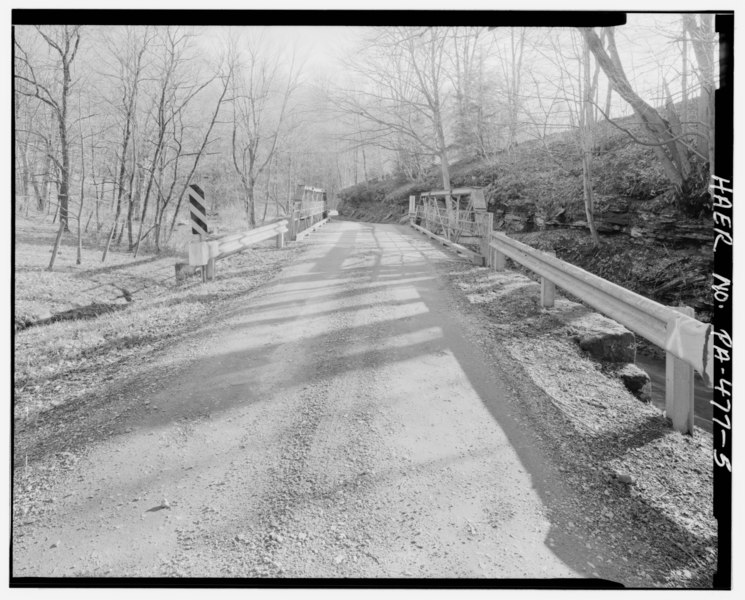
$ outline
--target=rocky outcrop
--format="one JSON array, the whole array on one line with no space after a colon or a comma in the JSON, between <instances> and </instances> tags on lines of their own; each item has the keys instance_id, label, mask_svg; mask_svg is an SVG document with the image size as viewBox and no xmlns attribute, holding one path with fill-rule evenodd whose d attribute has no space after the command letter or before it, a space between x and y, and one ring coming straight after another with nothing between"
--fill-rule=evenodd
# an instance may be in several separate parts
<instances>
[{"instance_id":1,"label":"rocky outcrop","mask_svg":"<svg viewBox=\"0 0 745 600\"><path fill-rule=\"evenodd\" d=\"M615 374L624 384L628 390L640 400L646 403L651 402L652 396L652 385L650 377L647 372L632 363L628 363L615 370Z\"/></svg>"},{"instance_id":2,"label":"rocky outcrop","mask_svg":"<svg viewBox=\"0 0 745 600\"><path fill-rule=\"evenodd\" d=\"M597 196L594 209L595 222L598 232L606 235L621 234L661 242L670 247L705 245L710 248L714 238L712 223L707 219L694 219L681 216L672 202L670 195L666 192L653 200L645 201L625 197L609 196ZM538 214L534 202L525 200L495 207L495 222L498 228L513 232L524 232L564 227L587 229L583 202L579 201L573 206L560 208L549 214Z\"/></svg>"},{"instance_id":3,"label":"rocky outcrop","mask_svg":"<svg viewBox=\"0 0 745 600\"><path fill-rule=\"evenodd\" d=\"M636 339L633 333L618 323L596 312L584 312L578 315L569 315L559 318L567 324L567 333L577 342L580 347L594 359L605 364L611 373L621 381L632 394L645 403L652 402L652 386L650 377L646 372L634 364L636 352Z\"/></svg>"},{"instance_id":4,"label":"rocky outcrop","mask_svg":"<svg viewBox=\"0 0 745 600\"><path fill-rule=\"evenodd\" d=\"M636 351L636 341L633 333L618 323L597 313L590 312L567 321L567 331L579 345L581 349L591 355L594 359L602 362L623 363L634 363Z\"/></svg>"}]
</instances>

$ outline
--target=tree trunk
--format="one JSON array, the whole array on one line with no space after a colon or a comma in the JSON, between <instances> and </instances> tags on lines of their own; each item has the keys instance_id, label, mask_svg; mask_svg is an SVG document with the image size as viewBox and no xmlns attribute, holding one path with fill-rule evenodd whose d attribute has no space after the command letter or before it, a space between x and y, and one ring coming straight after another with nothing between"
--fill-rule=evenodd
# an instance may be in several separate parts
<instances>
[{"instance_id":1,"label":"tree trunk","mask_svg":"<svg viewBox=\"0 0 745 600\"><path fill-rule=\"evenodd\" d=\"M44 173L43 190L43 201L46 206L48 215L50 208L50 201L49 203L50 186L52 182L51 172L54 167L51 157L51 143L47 140L47 148L46 165Z\"/></svg>"},{"instance_id":2,"label":"tree trunk","mask_svg":"<svg viewBox=\"0 0 745 600\"><path fill-rule=\"evenodd\" d=\"M289 216L291 213L293 196L292 183L292 154L288 151L288 165L287 188L287 195L286 214ZM357 184L356 169L356 161L355 164L355 185ZM355 157L356 155L356 148L355 150Z\"/></svg>"},{"instance_id":3,"label":"tree trunk","mask_svg":"<svg viewBox=\"0 0 745 600\"><path fill-rule=\"evenodd\" d=\"M84 149L82 131L82 124L81 127L81 169L80 192L79 204L77 218L77 249L76 264L82 264L82 215L84 203L84 197L85 168Z\"/></svg>"},{"instance_id":4,"label":"tree trunk","mask_svg":"<svg viewBox=\"0 0 745 600\"><path fill-rule=\"evenodd\" d=\"M95 213L96 221L96 246L99 242L99 235L101 227L100 216L100 211L99 213L100 205L100 197L97 192L96 197ZM103 186L102 184L101 195L103 195Z\"/></svg>"},{"instance_id":5,"label":"tree trunk","mask_svg":"<svg viewBox=\"0 0 745 600\"><path fill-rule=\"evenodd\" d=\"M438 145L442 179L444 188L446 190L451 190L451 185L449 168L449 164L443 128L438 109L435 116L436 137Z\"/></svg>"},{"instance_id":6,"label":"tree trunk","mask_svg":"<svg viewBox=\"0 0 745 600\"><path fill-rule=\"evenodd\" d=\"M116 233L119 215L119 211L117 210L110 232L108 236L102 256L101 263L105 262L108 253L110 248L111 243Z\"/></svg>"},{"instance_id":7,"label":"tree trunk","mask_svg":"<svg viewBox=\"0 0 745 600\"><path fill-rule=\"evenodd\" d=\"M593 244L597 247L600 243L594 219L594 201L592 181L592 153L593 143L592 139L593 107L593 98L595 89L597 85L597 74L591 83L590 68L590 56L589 47L586 40L583 44L583 81L584 95L582 109L583 113L580 119L580 127L583 174L583 191L586 217Z\"/></svg>"},{"instance_id":8,"label":"tree trunk","mask_svg":"<svg viewBox=\"0 0 745 600\"><path fill-rule=\"evenodd\" d=\"M123 222L119 231L116 242L117 248L120 248L123 240L124 232L126 228L126 222Z\"/></svg>"},{"instance_id":9,"label":"tree trunk","mask_svg":"<svg viewBox=\"0 0 745 600\"><path fill-rule=\"evenodd\" d=\"M265 204L261 221L262 225L266 222L267 212L270 201L270 195L271 173L271 160L267 168L266 177L266 182L264 198L265 196Z\"/></svg>"},{"instance_id":10,"label":"tree trunk","mask_svg":"<svg viewBox=\"0 0 745 600\"><path fill-rule=\"evenodd\" d=\"M77 249L76 264L80 265L82 262L82 206L83 208L82 195L79 209L78 213L77 234Z\"/></svg>"},{"instance_id":11,"label":"tree trunk","mask_svg":"<svg viewBox=\"0 0 745 600\"><path fill-rule=\"evenodd\" d=\"M520 80L522 59L525 36L525 30L522 28L519 40L519 51L518 53L514 38L515 32L514 28L511 28L511 81L509 91L509 120L508 129L509 133L508 150L511 153L517 143L517 121L520 104L519 94L520 88Z\"/></svg>"},{"instance_id":12,"label":"tree trunk","mask_svg":"<svg viewBox=\"0 0 745 600\"><path fill-rule=\"evenodd\" d=\"M715 173L714 159L715 155L715 92L714 69L714 36L712 15L703 13L700 17L700 24L697 24L695 16L687 13L683 18L686 31L690 37L692 46L698 65L698 74L701 85L701 91L698 106L698 131L701 135L697 136L696 145L700 154L707 157L710 168L710 173Z\"/></svg>"},{"instance_id":13,"label":"tree trunk","mask_svg":"<svg viewBox=\"0 0 745 600\"><path fill-rule=\"evenodd\" d=\"M60 222L63 227L65 232L69 232L68 219L69 183L69 174L70 170L69 159L69 152L67 142L66 128L64 125L60 127L60 141L62 157L61 177L60 177L58 197Z\"/></svg>"},{"instance_id":14,"label":"tree trunk","mask_svg":"<svg viewBox=\"0 0 745 600\"><path fill-rule=\"evenodd\" d=\"M152 186L154 179L156 166L163 140L164 133L162 130L155 150L155 154L152 162L150 174L145 192L145 196L143 201L142 212L140 216L140 224L134 251L134 258L136 258L138 254L144 225L148 207Z\"/></svg>"},{"instance_id":15,"label":"tree trunk","mask_svg":"<svg viewBox=\"0 0 745 600\"><path fill-rule=\"evenodd\" d=\"M159 191L156 197L155 211L153 224L155 247L156 253L160 253L160 235L162 218L166 208L168 201L160 191ZM163 182L162 180L163 174L161 165L161 171L159 175L159 189L160 190Z\"/></svg>"},{"instance_id":16,"label":"tree trunk","mask_svg":"<svg viewBox=\"0 0 745 600\"><path fill-rule=\"evenodd\" d=\"M64 227L62 221L60 221L57 232L54 245L52 251L52 255L47 270L52 272L54 265L55 261L60 247L61 241L64 231Z\"/></svg>"},{"instance_id":17,"label":"tree trunk","mask_svg":"<svg viewBox=\"0 0 745 600\"><path fill-rule=\"evenodd\" d=\"M44 212L46 205L45 199L36 178L35 173L31 178L31 183L34 190L35 195L37 199L37 210L40 212Z\"/></svg>"},{"instance_id":18,"label":"tree trunk","mask_svg":"<svg viewBox=\"0 0 745 600\"><path fill-rule=\"evenodd\" d=\"M675 140L668 124L652 106L648 104L634 91L625 75L618 55L612 30L608 28L608 38L609 50L613 58L606 52L599 37L590 29L582 28L581 31L590 50L612 84L615 91L628 102L641 121L652 140L657 143L653 148L667 176L680 198L683 194L686 179L691 171L685 147L679 142Z\"/></svg>"},{"instance_id":19,"label":"tree trunk","mask_svg":"<svg viewBox=\"0 0 745 600\"><path fill-rule=\"evenodd\" d=\"M21 159L21 170L20 174L22 195L24 199L28 196L29 186L29 168L27 155L28 149L28 144L24 142L22 150L17 147L17 152Z\"/></svg>"},{"instance_id":20,"label":"tree trunk","mask_svg":"<svg viewBox=\"0 0 745 600\"><path fill-rule=\"evenodd\" d=\"M132 251L134 247L133 228L133 218L136 213L137 208L139 204L139 176L136 177L135 173L139 173L139 169L133 164L133 171L130 180L130 184L128 198L127 223L128 243L128 251Z\"/></svg>"},{"instance_id":21,"label":"tree trunk","mask_svg":"<svg viewBox=\"0 0 745 600\"><path fill-rule=\"evenodd\" d=\"M592 172L591 159L588 152L583 151L582 161L583 173L583 190L585 210L588 226L593 243L595 247L600 246L600 239L598 235L594 219L594 198L592 184Z\"/></svg>"},{"instance_id":22,"label":"tree trunk","mask_svg":"<svg viewBox=\"0 0 745 600\"><path fill-rule=\"evenodd\" d=\"M155 219L154 229L155 249L156 253L160 253L161 249L160 246L161 220L162 211L159 211L156 215L156 221Z\"/></svg>"},{"instance_id":23,"label":"tree trunk","mask_svg":"<svg viewBox=\"0 0 745 600\"><path fill-rule=\"evenodd\" d=\"M109 234L107 240L102 256L101 262L105 262L108 253L112 242L115 238L118 225L118 222L121 211L121 197L117 195L116 203L115 208L115 215L113 223ZM111 190L116 194L116 186Z\"/></svg>"},{"instance_id":24,"label":"tree trunk","mask_svg":"<svg viewBox=\"0 0 745 600\"><path fill-rule=\"evenodd\" d=\"M244 190L245 194L245 207L248 224L249 229L254 229L256 226L256 213L255 209L254 186L254 182L248 182L245 186Z\"/></svg>"},{"instance_id":25,"label":"tree trunk","mask_svg":"<svg viewBox=\"0 0 745 600\"><path fill-rule=\"evenodd\" d=\"M101 262L105 262L108 253L112 242L115 239L118 222L121 212L121 181L119 180L118 186L116 181L113 189L112 190L115 195L115 216L110 233L109 233L105 247L102 256Z\"/></svg>"},{"instance_id":26,"label":"tree trunk","mask_svg":"<svg viewBox=\"0 0 745 600\"><path fill-rule=\"evenodd\" d=\"M59 121L60 147L62 162L59 198L60 206L60 223L63 225L65 232L69 232L68 221L68 201L70 169L68 137L67 136L67 103L70 85L70 64L63 60L63 84L61 101L62 105Z\"/></svg>"}]
</instances>

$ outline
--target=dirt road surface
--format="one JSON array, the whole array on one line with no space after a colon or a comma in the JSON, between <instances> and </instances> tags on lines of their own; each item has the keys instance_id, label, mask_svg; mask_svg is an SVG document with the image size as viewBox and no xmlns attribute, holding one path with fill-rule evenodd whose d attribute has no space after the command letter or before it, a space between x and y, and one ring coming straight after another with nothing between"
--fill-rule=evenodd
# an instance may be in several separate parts
<instances>
[{"instance_id":1,"label":"dirt road surface","mask_svg":"<svg viewBox=\"0 0 745 600\"><path fill-rule=\"evenodd\" d=\"M94 444L50 478L47 511L31 520L14 522L13 569L14 576L387 577L505 578L614 577L613 558L560 534L562 522L583 518L560 510L569 494L552 459L520 420L521 393L504 384L487 351L477 344L479 323L459 312L438 270L459 259L401 226L335 222L310 235L305 253L269 285L224 315L223 325L210 333L192 360L146 384L132 382L129 401L133 406L109 437Z\"/></svg>"}]
</instances>

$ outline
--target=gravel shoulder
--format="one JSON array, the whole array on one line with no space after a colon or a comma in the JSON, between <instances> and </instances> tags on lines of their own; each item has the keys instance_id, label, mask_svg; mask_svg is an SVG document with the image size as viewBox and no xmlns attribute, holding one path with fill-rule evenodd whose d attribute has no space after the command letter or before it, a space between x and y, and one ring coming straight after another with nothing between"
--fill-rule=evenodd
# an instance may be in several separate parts
<instances>
[{"instance_id":1,"label":"gravel shoulder","mask_svg":"<svg viewBox=\"0 0 745 600\"><path fill-rule=\"evenodd\" d=\"M540 308L540 284L514 271L499 272L462 265L442 273L459 292L459 313L474 319L475 343L481 343L506 382L522 390L525 425L537 434L541 446L553 453L562 482L574 492L552 507L560 537L567 543L600 550L591 562L602 573L619 573L613 579L635 587L711 587L716 562L717 524L713 514L712 438L709 432L696 426L693 437L673 431L659 409L636 399L612 373L612 369L588 358L573 340L570 316L583 316L588 310L558 295L554 309Z\"/></svg>"},{"instance_id":2,"label":"gravel shoulder","mask_svg":"<svg viewBox=\"0 0 745 600\"><path fill-rule=\"evenodd\" d=\"M520 296L530 286L466 264L401 226L337 222L320 229L273 282L212 306L216 312L197 329L152 352L147 365L45 415L43 427L17 430L12 569L13 576L546 578L597 577L632 586L710 586L716 528L711 512L710 440L703 431L688 439L668 430L656 409L642 405L556 331L550 314ZM620 483L618 474L630 475L633 484Z\"/></svg>"}]
</instances>

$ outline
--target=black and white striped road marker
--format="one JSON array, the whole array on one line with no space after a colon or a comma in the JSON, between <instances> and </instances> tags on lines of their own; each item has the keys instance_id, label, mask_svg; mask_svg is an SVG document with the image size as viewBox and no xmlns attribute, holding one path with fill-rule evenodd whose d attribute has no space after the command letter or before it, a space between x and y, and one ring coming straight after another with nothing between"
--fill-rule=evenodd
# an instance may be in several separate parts
<instances>
[{"instance_id":1,"label":"black and white striped road marker","mask_svg":"<svg viewBox=\"0 0 745 600\"><path fill-rule=\"evenodd\" d=\"M192 234L207 235L207 219L204 198L204 193L200 187L195 184L191 184L188 191L190 206L192 229Z\"/></svg>"}]
</instances>

